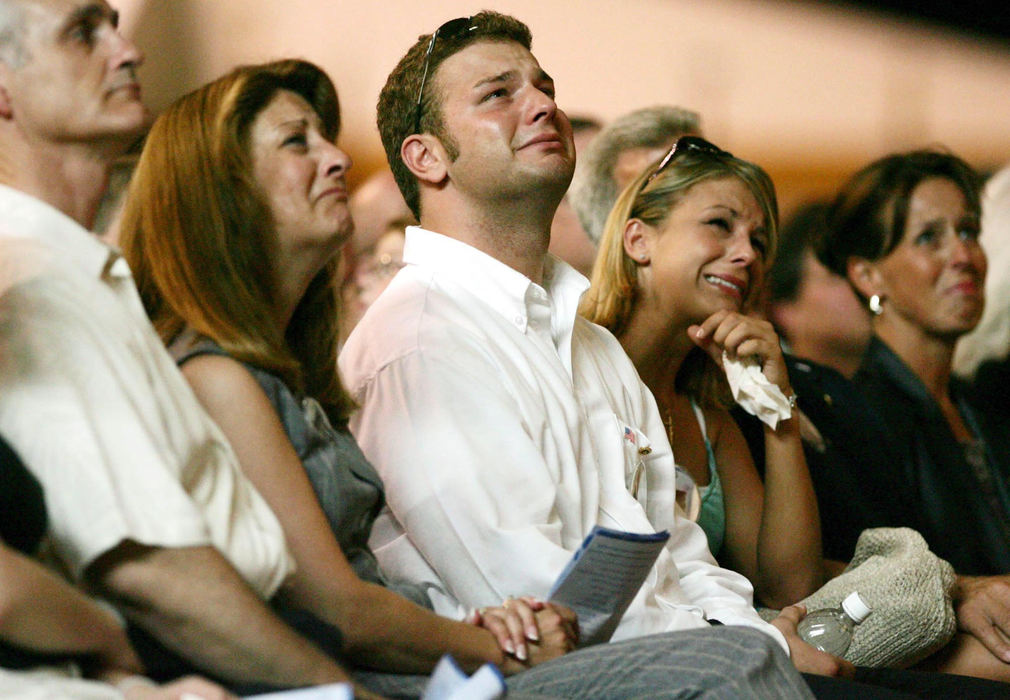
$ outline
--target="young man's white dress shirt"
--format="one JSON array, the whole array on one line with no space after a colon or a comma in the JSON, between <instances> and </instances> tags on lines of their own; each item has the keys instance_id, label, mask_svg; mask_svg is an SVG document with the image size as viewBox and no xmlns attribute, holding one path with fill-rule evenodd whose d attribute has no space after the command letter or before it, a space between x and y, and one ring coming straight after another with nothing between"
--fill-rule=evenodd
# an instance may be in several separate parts
<instances>
[{"instance_id":1,"label":"young man's white dress shirt","mask_svg":"<svg viewBox=\"0 0 1010 700\"><path fill-rule=\"evenodd\" d=\"M543 287L471 246L415 226L407 230L404 267L363 318L340 353L340 368L347 387L361 406L350 425L362 449L383 477L389 507L376 524L370 544L389 575L430 583L436 611L458 616L464 609L499 603L505 595L545 594L594 524L636 532L671 531L670 542L617 629L614 639L707 626L711 620L760 628L786 647L784 638L753 611L751 586L743 576L716 566L701 528L676 512L674 460L655 401L613 335L576 315L578 302L589 283L564 262L549 257Z\"/></svg>"}]
</instances>

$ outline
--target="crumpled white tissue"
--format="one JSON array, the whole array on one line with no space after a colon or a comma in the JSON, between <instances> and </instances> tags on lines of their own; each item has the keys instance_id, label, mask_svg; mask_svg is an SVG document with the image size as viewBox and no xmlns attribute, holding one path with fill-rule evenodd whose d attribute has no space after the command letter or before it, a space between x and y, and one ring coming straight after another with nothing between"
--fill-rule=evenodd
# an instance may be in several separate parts
<instances>
[{"instance_id":1,"label":"crumpled white tissue","mask_svg":"<svg viewBox=\"0 0 1010 700\"><path fill-rule=\"evenodd\" d=\"M723 365L733 398L742 408L768 425L774 430L779 421L791 418L792 408L787 397L777 385L769 381L754 358L731 360L724 351L723 356Z\"/></svg>"}]
</instances>

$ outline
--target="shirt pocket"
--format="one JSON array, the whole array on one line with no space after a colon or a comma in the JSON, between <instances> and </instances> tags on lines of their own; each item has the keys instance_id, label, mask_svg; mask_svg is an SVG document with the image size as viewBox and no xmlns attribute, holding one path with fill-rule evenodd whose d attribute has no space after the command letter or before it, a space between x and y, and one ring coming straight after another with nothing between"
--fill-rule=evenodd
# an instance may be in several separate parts
<instances>
[{"instance_id":1,"label":"shirt pocket","mask_svg":"<svg viewBox=\"0 0 1010 700\"><path fill-rule=\"evenodd\" d=\"M634 498L649 512L650 495L649 490L649 472L662 466L653 461L660 455L654 451L652 443L645 433L633 425L614 414L614 420L623 446L625 486L628 493ZM670 504L683 515L695 521L700 509L700 497L698 489L693 480L687 472L674 463L673 479L669 486L674 490L672 497L676 505ZM660 478L655 487L664 490L661 485L666 479Z\"/></svg>"}]
</instances>

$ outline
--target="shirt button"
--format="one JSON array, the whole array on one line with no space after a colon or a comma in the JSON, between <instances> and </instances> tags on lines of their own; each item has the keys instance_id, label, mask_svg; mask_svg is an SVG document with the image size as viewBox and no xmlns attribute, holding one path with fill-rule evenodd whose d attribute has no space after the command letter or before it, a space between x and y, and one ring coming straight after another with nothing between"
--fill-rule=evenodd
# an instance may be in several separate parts
<instances>
[{"instance_id":1,"label":"shirt button","mask_svg":"<svg viewBox=\"0 0 1010 700\"><path fill-rule=\"evenodd\" d=\"M524 321L525 320L523 316L517 315L514 319L514 323L519 326L523 325Z\"/></svg>"}]
</instances>

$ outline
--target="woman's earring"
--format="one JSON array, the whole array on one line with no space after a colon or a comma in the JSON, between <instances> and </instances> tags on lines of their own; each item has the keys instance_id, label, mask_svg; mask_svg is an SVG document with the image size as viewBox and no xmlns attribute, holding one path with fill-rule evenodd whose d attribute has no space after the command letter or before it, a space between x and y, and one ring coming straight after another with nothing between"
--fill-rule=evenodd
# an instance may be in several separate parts
<instances>
[{"instance_id":1,"label":"woman's earring","mask_svg":"<svg viewBox=\"0 0 1010 700\"><path fill-rule=\"evenodd\" d=\"M875 316L879 316L883 312L882 299L879 295L875 294L870 297L868 304L870 310Z\"/></svg>"}]
</instances>

